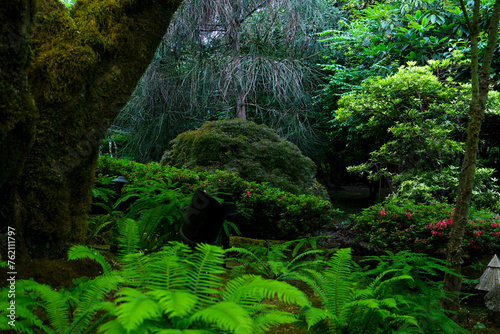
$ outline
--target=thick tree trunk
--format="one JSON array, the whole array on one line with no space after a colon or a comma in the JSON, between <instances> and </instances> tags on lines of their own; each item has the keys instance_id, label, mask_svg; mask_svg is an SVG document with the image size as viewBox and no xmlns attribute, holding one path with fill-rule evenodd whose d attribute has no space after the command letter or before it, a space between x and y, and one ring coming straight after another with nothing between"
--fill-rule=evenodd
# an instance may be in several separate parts
<instances>
[{"instance_id":1,"label":"thick tree trunk","mask_svg":"<svg viewBox=\"0 0 500 334\"><path fill-rule=\"evenodd\" d=\"M69 242L83 242L87 233L86 217L90 204L94 173L100 142L108 126L128 99L162 39L174 11L182 0L119 0L115 1L89 0L79 1L70 12L57 0L18 0L7 8L0 8L2 23L5 16L12 22L1 25L2 51L0 62L2 66L0 87L2 112L0 120L1 170L0 183L2 198L0 205L1 233L10 226L22 233L17 235L17 249L27 248L30 257L57 257L64 253ZM5 40L4 35L13 36L15 43ZM34 23L31 19L32 7L36 7ZM30 54L33 58L29 67L25 64ZM32 27L31 39L27 42ZM28 258L18 262L29 262Z\"/></svg>"},{"instance_id":2,"label":"thick tree trunk","mask_svg":"<svg viewBox=\"0 0 500 334\"><path fill-rule=\"evenodd\" d=\"M490 68L494 50L496 46L500 16L500 0L496 0L490 22L488 34L488 42L485 52L480 73L478 63L478 44L479 28L478 24L480 0L475 0L472 23L468 18L464 4L461 0L463 10L468 22L470 30L471 46L472 97L469 112L471 118L467 130L467 137L465 145L465 155L459 177L459 186L455 211L453 218L453 223L447 248L447 258L448 266L453 269L455 273L461 275L462 253L462 246L465 229L467 225L476 165L480 131L484 116L490 81ZM456 313L459 309L459 293L461 289L461 278L446 273L443 286L445 291L458 293L454 297L443 301L443 306L447 309Z\"/></svg>"}]
</instances>

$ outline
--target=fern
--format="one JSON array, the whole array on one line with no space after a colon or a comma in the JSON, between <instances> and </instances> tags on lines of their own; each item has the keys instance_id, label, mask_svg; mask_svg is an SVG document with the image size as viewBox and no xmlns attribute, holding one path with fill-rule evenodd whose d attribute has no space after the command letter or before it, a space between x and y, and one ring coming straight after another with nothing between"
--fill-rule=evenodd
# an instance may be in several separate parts
<instances>
[{"instance_id":1,"label":"fern","mask_svg":"<svg viewBox=\"0 0 500 334\"><path fill-rule=\"evenodd\" d=\"M394 276L385 281L385 272L365 287L352 281L352 275L353 265L349 249L340 249L328 260L326 271L322 273L309 269L295 276L302 280L312 288L319 297L324 309L320 309L312 307L305 310L303 318L308 328L318 333L389 333L403 328L407 331L418 331L418 325L415 318L400 312L400 307L407 304L404 298L398 295L387 295L383 293L385 285L389 285L401 280L412 280L411 276L407 275Z\"/></svg>"},{"instance_id":2,"label":"fern","mask_svg":"<svg viewBox=\"0 0 500 334\"><path fill-rule=\"evenodd\" d=\"M68 260L75 260L79 259L86 258L96 261L103 268L103 272L105 275L111 273L111 266L99 252L92 248L84 245L77 245L72 247L68 252Z\"/></svg>"},{"instance_id":3,"label":"fern","mask_svg":"<svg viewBox=\"0 0 500 334\"><path fill-rule=\"evenodd\" d=\"M224 273L224 252L220 247L203 244L197 245L195 252L185 245L175 242L171 242L159 252L147 255L129 254L123 258L123 275L131 279L131 285L118 290L116 302L102 305L115 318L99 327L99 331L104 333L141 332L184 333L263 333L275 324L296 321L296 316L286 312L275 312L270 305L260 303L265 299L277 298L286 303L296 304L303 307L310 307L310 303L302 292L296 288L283 282L266 280L259 276L247 275L229 281L226 286L222 286L220 274Z\"/></svg>"},{"instance_id":4,"label":"fern","mask_svg":"<svg viewBox=\"0 0 500 334\"><path fill-rule=\"evenodd\" d=\"M270 243L268 247L253 247L254 251L244 248L240 248L234 247L228 250L228 252L235 253L240 256L227 259L242 263L252 268L263 276L274 279L281 280L295 279L294 274L306 268L313 269L318 269L323 267L325 263L322 259L317 257L325 252L315 249L307 250L301 253L298 253L305 243L305 239L301 239L279 244ZM291 260L285 253L290 253L288 248L295 243L299 244L291 251L292 256ZM305 260L309 257L315 257L315 260Z\"/></svg>"},{"instance_id":5,"label":"fern","mask_svg":"<svg viewBox=\"0 0 500 334\"><path fill-rule=\"evenodd\" d=\"M379 257L367 257L363 262L375 262L378 264L371 269L363 271L360 276L365 279L371 279L375 276L385 275L390 277L385 281L392 283L380 285L380 289L384 289L384 293L388 295L393 294L402 295L408 304L401 312L414 315L421 324L435 328L437 331L463 333L467 332L450 319L445 313L439 305L439 301L446 296L442 289L442 278L445 273L456 275L452 270L446 267L445 261L427 256L422 254L417 254L406 251L395 253L388 251L387 254ZM413 280L400 280L392 281L391 277L402 276L411 276Z\"/></svg>"},{"instance_id":6,"label":"fern","mask_svg":"<svg viewBox=\"0 0 500 334\"><path fill-rule=\"evenodd\" d=\"M135 220L126 218L118 221L118 227L119 234L118 241L119 243L118 248L118 252L120 256L122 256L139 252L140 248L139 243L140 243L139 228L138 224Z\"/></svg>"}]
</instances>

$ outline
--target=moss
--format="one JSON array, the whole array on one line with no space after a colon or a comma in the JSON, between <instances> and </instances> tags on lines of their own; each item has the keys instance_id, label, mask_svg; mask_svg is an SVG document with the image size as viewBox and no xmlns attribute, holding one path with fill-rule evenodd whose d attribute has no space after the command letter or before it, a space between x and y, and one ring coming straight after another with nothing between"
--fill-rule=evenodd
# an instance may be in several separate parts
<instances>
[{"instance_id":1,"label":"moss","mask_svg":"<svg viewBox=\"0 0 500 334\"><path fill-rule=\"evenodd\" d=\"M270 128L247 121L239 120L219 121L206 123L197 130L185 132L172 141L172 149L166 152L162 160L162 164L169 164L179 168L214 171L218 169L232 171L249 181L262 182L267 182L272 186L294 193L313 193L312 189L318 189L315 185L315 165L309 158L305 157L297 147L291 143L282 139ZM322 193L316 191L315 195Z\"/></svg>"},{"instance_id":2,"label":"moss","mask_svg":"<svg viewBox=\"0 0 500 334\"><path fill-rule=\"evenodd\" d=\"M32 55L31 66L24 73L24 89L26 93L18 98L9 98L0 105L7 105L8 113L1 113L0 131L12 133L17 127L17 123L27 127L29 121L36 125L36 132L31 134L32 149L26 152L26 163L23 170L17 165L13 169L23 171L19 194L23 204L26 220L26 238L34 256L60 256L68 242L81 242L86 236L86 215L90 207L91 191L99 144L109 124L126 102L162 39L173 12L181 1L127 0L81 0L70 12L58 0L39 0L30 42L23 52L25 64ZM18 89L9 87L9 81L2 77L0 88L2 93ZM27 102L33 112L39 111L39 118L22 110ZM6 160L16 156L14 151L9 151ZM20 12L17 6L7 12ZM2 8L0 15L6 16Z\"/></svg>"}]
</instances>

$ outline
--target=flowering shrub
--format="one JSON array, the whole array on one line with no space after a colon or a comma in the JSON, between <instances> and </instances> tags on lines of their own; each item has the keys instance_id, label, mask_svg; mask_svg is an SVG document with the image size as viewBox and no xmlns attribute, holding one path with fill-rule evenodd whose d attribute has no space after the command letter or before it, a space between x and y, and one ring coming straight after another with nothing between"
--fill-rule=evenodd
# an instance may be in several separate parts
<instances>
[{"instance_id":1,"label":"flowering shrub","mask_svg":"<svg viewBox=\"0 0 500 334\"><path fill-rule=\"evenodd\" d=\"M115 177L122 174L131 183L125 186L123 192L125 193L131 188L159 182L163 182L166 187L174 187L186 194L192 194L196 188L216 196L221 193L228 194L233 197L237 205L238 213L234 221L244 236L271 239L294 239L317 230L325 224L333 222L333 216L339 211L332 208L331 203L313 195L297 195L271 187L266 184L247 181L227 171L203 172L197 172L154 163L144 164L118 159L113 159L108 156L100 156L97 174L97 184L100 184L100 180L109 180L110 176Z\"/></svg>"},{"instance_id":2,"label":"flowering shrub","mask_svg":"<svg viewBox=\"0 0 500 334\"><path fill-rule=\"evenodd\" d=\"M356 229L360 234L359 239L368 242L372 245L383 250L389 249L393 251L408 250L415 252L424 252L430 254L445 253L449 235L453 222L452 218L454 209L452 205L442 203L420 204L407 200L385 202L363 210L362 214L352 217L356 224ZM464 243L464 249L471 254L476 254L500 247L500 215L487 211L471 211L470 220L465 232Z\"/></svg>"}]
</instances>

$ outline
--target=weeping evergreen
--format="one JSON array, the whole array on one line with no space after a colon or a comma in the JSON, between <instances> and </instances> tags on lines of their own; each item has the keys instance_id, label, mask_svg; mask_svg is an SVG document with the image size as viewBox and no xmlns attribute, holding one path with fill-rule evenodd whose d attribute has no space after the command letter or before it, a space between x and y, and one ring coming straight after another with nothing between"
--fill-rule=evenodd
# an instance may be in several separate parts
<instances>
[{"instance_id":1,"label":"weeping evergreen","mask_svg":"<svg viewBox=\"0 0 500 334\"><path fill-rule=\"evenodd\" d=\"M184 131L196 128L206 121L224 118L248 118L273 128L282 137L295 143L306 153L310 153L313 145L320 141L314 132L318 122L311 96L320 82L319 70L317 66L320 47L315 34L336 24L337 9L326 0L300 1L267 0L263 1L221 0L186 0L177 12L169 30L153 61L139 83L134 94L115 122L114 128L127 131L128 143L122 153L141 161L159 160L171 140Z\"/></svg>"}]
</instances>

